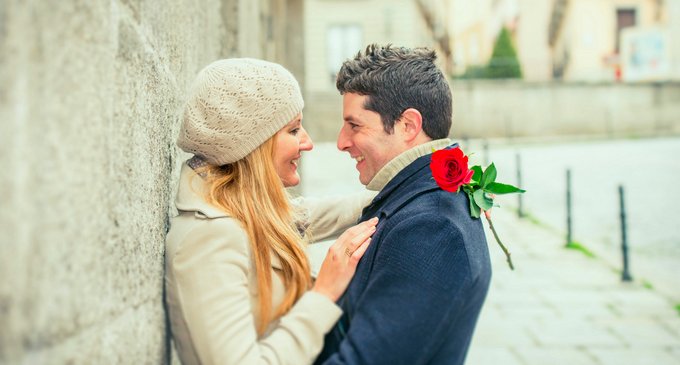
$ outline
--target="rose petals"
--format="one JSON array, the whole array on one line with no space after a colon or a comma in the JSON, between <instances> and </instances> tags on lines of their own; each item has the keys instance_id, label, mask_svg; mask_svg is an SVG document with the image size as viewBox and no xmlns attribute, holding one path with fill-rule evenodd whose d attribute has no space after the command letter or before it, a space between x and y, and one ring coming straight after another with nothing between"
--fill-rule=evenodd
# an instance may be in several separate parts
<instances>
[{"instance_id":1,"label":"rose petals","mask_svg":"<svg viewBox=\"0 0 680 365\"><path fill-rule=\"evenodd\" d=\"M469 183L473 175L473 171L468 168L468 159L459 147L451 149L438 150L433 153L430 166L434 178L439 187L448 192L457 192L462 185Z\"/></svg>"}]
</instances>

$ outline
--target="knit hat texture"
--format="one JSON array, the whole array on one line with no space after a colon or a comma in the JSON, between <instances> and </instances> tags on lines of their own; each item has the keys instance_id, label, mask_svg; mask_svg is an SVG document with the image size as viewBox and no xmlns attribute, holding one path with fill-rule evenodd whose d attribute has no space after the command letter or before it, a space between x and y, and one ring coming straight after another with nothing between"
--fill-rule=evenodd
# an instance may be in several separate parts
<instances>
[{"instance_id":1,"label":"knit hat texture","mask_svg":"<svg viewBox=\"0 0 680 365\"><path fill-rule=\"evenodd\" d=\"M183 151L200 156L209 163L216 165L222 165L235 162L245 157L272 136L302 111L304 104L299 85L293 75L281 65L261 60L245 58L217 60L200 71L189 93L177 144Z\"/></svg>"}]
</instances>

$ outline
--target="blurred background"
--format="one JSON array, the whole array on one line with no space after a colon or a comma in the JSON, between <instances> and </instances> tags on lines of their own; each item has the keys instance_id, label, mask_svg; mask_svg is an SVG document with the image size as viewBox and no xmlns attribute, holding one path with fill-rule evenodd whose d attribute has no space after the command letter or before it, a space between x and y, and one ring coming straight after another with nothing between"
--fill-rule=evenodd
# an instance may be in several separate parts
<instances>
[{"instance_id":1,"label":"blurred background","mask_svg":"<svg viewBox=\"0 0 680 365\"><path fill-rule=\"evenodd\" d=\"M680 0L170 0L49 1L0 0L0 274L0 364L176 363L163 306L164 238L171 215L180 163L187 158L175 145L185 94L198 70L218 58L255 56L283 64L296 75L305 93L305 125L315 142L315 150L302 158L303 183L295 192L310 195L343 194L362 190L352 160L334 147L341 120L341 99L334 87L335 75L342 62L371 43L434 47L440 66L450 79L454 97L452 137L479 165L497 164L500 181L522 186L528 192L521 197L503 196L494 215L497 228L512 252L517 269L511 272L488 232L495 273L492 286L467 360L471 364L680 364L680 216L675 188L680 174ZM312 258L323 257L324 245L310 248Z\"/></svg>"}]
</instances>

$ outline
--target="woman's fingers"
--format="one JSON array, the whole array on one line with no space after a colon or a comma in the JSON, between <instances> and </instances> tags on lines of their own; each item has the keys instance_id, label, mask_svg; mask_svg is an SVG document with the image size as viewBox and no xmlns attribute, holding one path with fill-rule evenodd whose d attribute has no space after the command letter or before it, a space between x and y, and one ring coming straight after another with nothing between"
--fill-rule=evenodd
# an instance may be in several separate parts
<instances>
[{"instance_id":1,"label":"woman's fingers","mask_svg":"<svg viewBox=\"0 0 680 365\"><path fill-rule=\"evenodd\" d=\"M375 231L374 229L378 221L378 218L373 218L363 222L351 227L344 232L337 240L337 244L347 247L351 249L358 247L365 239L365 235L367 231L370 232L369 235L372 234L371 230Z\"/></svg>"},{"instance_id":2,"label":"woman's fingers","mask_svg":"<svg viewBox=\"0 0 680 365\"><path fill-rule=\"evenodd\" d=\"M357 264L366 251L372 236L376 232L377 217L356 225L345 231L330 248L320 270L313 288L316 291L329 297L331 300L336 301L346 289L355 272Z\"/></svg>"},{"instance_id":3,"label":"woman's fingers","mask_svg":"<svg viewBox=\"0 0 680 365\"><path fill-rule=\"evenodd\" d=\"M350 261L355 265L357 264L366 251L371 241L371 238L369 237L361 243L359 247L353 252L350 258Z\"/></svg>"},{"instance_id":4,"label":"woman's fingers","mask_svg":"<svg viewBox=\"0 0 680 365\"><path fill-rule=\"evenodd\" d=\"M379 218L375 217L360 223L348 229L351 233L356 234L368 228L376 226L378 222L378 219Z\"/></svg>"},{"instance_id":5,"label":"woman's fingers","mask_svg":"<svg viewBox=\"0 0 680 365\"><path fill-rule=\"evenodd\" d=\"M349 248L353 251L357 249L360 245L375 233L376 229L376 227L375 226L371 226L366 229L360 232L350 240Z\"/></svg>"}]
</instances>

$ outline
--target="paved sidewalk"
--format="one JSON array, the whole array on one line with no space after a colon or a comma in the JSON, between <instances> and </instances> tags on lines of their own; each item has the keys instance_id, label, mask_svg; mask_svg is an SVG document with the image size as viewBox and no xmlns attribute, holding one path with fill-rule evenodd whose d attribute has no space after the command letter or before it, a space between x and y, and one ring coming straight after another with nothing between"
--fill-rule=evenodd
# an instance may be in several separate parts
<instances>
[{"instance_id":1,"label":"paved sidewalk","mask_svg":"<svg viewBox=\"0 0 680 365\"><path fill-rule=\"evenodd\" d=\"M676 304L663 295L636 282L622 283L618 272L600 259L587 257L581 252L563 248L563 237L527 221L517 219L512 210L498 209L494 214L494 224L499 234L512 253L516 271L510 271L501 250L493 239L491 232L486 231L494 269L492 285L473 340L467 363L471 365L557 365L561 364L634 365L642 364L657 365L680 364L680 316L674 308Z\"/></svg>"}]
</instances>

